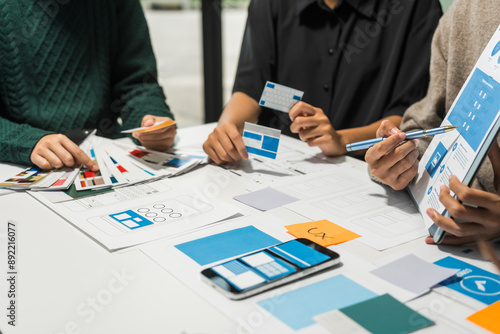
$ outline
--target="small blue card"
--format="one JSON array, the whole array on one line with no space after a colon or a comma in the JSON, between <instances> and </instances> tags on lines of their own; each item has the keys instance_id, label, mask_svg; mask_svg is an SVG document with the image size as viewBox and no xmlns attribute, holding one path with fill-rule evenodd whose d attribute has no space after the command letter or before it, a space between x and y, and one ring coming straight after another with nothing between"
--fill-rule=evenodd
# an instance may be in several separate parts
<instances>
[{"instance_id":1,"label":"small blue card","mask_svg":"<svg viewBox=\"0 0 500 334\"><path fill-rule=\"evenodd\" d=\"M437 265L444 267L461 270L455 275L439 284L442 285L475 299L488 305L492 304L500 299L500 276L451 257L447 257L433 263Z\"/></svg>"},{"instance_id":2,"label":"small blue card","mask_svg":"<svg viewBox=\"0 0 500 334\"><path fill-rule=\"evenodd\" d=\"M280 130L270 128L250 123L245 122L244 130L243 135L243 140L247 149L248 153L268 158L275 159L277 155L279 144L281 132Z\"/></svg>"},{"instance_id":3,"label":"small blue card","mask_svg":"<svg viewBox=\"0 0 500 334\"><path fill-rule=\"evenodd\" d=\"M291 88L271 82L267 81L259 102L259 105L276 110L287 113L295 104L301 100L304 93L302 91Z\"/></svg>"}]
</instances>

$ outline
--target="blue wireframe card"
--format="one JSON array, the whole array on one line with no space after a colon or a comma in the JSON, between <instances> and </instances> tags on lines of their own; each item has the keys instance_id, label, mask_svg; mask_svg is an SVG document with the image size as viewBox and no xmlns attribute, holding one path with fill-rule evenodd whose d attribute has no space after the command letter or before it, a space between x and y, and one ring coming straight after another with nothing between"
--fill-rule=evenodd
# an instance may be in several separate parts
<instances>
[{"instance_id":1,"label":"blue wireframe card","mask_svg":"<svg viewBox=\"0 0 500 334\"><path fill-rule=\"evenodd\" d=\"M249 154L252 154L267 158L276 159L277 154L278 150L281 132L280 130L270 128L250 123L245 122L245 125L243 135L243 140Z\"/></svg>"},{"instance_id":2,"label":"blue wireframe card","mask_svg":"<svg viewBox=\"0 0 500 334\"><path fill-rule=\"evenodd\" d=\"M259 105L276 110L287 113L295 104L301 100L304 93L302 91L291 88L278 84L267 81L260 100Z\"/></svg>"}]
</instances>

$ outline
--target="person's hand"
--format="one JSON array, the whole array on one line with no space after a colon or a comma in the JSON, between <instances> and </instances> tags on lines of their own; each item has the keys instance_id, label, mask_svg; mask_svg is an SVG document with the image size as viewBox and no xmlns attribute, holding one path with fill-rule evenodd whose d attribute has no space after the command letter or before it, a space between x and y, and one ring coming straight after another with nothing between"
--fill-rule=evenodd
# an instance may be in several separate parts
<instances>
[{"instance_id":1,"label":"person's hand","mask_svg":"<svg viewBox=\"0 0 500 334\"><path fill-rule=\"evenodd\" d=\"M206 154L217 164L223 164L229 162L244 160L248 160L248 153L241 134L234 123L226 123L215 128L203 145L203 148Z\"/></svg>"},{"instance_id":2,"label":"person's hand","mask_svg":"<svg viewBox=\"0 0 500 334\"><path fill-rule=\"evenodd\" d=\"M159 151L165 151L171 147L174 141L177 132L174 125L156 130L149 132L135 132L131 135L140 141L142 145L148 149ZM151 126L158 122L168 121L173 119L166 117L160 117L151 115L147 115L142 118L141 127L146 127Z\"/></svg>"},{"instance_id":3,"label":"person's hand","mask_svg":"<svg viewBox=\"0 0 500 334\"><path fill-rule=\"evenodd\" d=\"M290 129L292 133L298 133L301 140L307 142L310 147L319 147L323 153L328 156L338 156L346 153L345 143L342 143L339 136L331 124L330 120L324 113L322 109L314 107L302 101L296 104L289 110L289 115L292 122Z\"/></svg>"},{"instance_id":4,"label":"person's hand","mask_svg":"<svg viewBox=\"0 0 500 334\"><path fill-rule=\"evenodd\" d=\"M432 219L434 223L445 231L451 233L444 238L443 244L461 244L481 239L489 239L500 236L500 195L470 188L460 182L456 176L452 175L450 178L449 187L444 185L440 188L439 199L453 218L443 216L435 210L431 208L426 210L427 215ZM427 237L426 243L433 244L432 237ZM458 201L450 194L450 190L456 194ZM456 222L455 219L465 221L461 223ZM460 202L470 204L465 205Z\"/></svg>"},{"instance_id":5,"label":"person's hand","mask_svg":"<svg viewBox=\"0 0 500 334\"><path fill-rule=\"evenodd\" d=\"M60 168L65 166L70 167L75 167L84 164L90 171L96 171L99 169L97 164L88 157L76 144L63 134L51 134L43 137L36 144L31 154L30 159L32 163L43 169L47 169Z\"/></svg>"},{"instance_id":6,"label":"person's hand","mask_svg":"<svg viewBox=\"0 0 500 334\"><path fill-rule=\"evenodd\" d=\"M387 137L386 139L376 144L367 150L365 157L365 161L369 164L372 174L395 190L401 190L405 188L417 174L418 170L418 159L419 153L417 149L418 144L418 140L410 140L402 143L406 137L395 125L388 121L383 121L377 132L377 137Z\"/></svg>"}]
</instances>

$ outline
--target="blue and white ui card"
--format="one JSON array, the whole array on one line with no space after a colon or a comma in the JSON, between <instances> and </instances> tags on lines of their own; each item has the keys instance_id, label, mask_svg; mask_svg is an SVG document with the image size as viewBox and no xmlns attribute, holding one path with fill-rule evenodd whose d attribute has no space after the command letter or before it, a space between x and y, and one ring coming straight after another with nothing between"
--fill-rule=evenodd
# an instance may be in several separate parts
<instances>
[{"instance_id":1,"label":"blue and white ui card","mask_svg":"<svg viewBox=\"0 0 500 334\"><path fill-rule=\"evenodd\" d=\"M264 89L260 99L259 105L276 110L283 112L288 113L291 108L298 102L302 99L304 92L278 84L267 81Z\"/></svg>"},{"instance_id":2,"label":"blue and white ui card","mask_svg":"<svg viewBox=\"0 0 500 334\"><path fill-rule=\"evenodd\" d=\"M249 154L252 154L267 158L276 159L277 154L278 150L281 132L280 130L270 128L250 123L245 122L243 134L243 140Z\"/></svg>"}]
</instances>

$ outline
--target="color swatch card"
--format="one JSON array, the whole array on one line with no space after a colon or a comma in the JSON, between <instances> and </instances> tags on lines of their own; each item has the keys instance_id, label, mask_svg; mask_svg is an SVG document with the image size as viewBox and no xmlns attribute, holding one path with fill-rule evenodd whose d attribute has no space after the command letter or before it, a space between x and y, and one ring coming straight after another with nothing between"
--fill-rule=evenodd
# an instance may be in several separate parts
<instances>
[{"instance_id":1,"label":"color swatch card","mask_svg":"<svg viewBox=\"0 0 500 334\"><path fill-rule=\"evenodd\" d=\"M248 153L258 156L272 159L276 159L280 140L281 131L279 130L270 128L251 123L245 122L243 134L243 140L247 149Z\"/></svg>"},{"instance_id":2,"label":"color swatch card","mask_svg":"<svg viewBox=\"0 0 500 334\"><path fill-rule=\"evenodd\" d=\"M203 162L203 159L196 158L192 158L185 156L180 156L167 153L144 149L137 147L128 151L128 154L143 164L151 169L154 169L158 174L162 174L166 176L175 176L187 172L202 162Z\"/></svg>"},{"instance_id":3,"label":"color swatch card","mask_svg":"<svg viewBox=\"0 0 500 334\"><path fill-rule=\"evenodd\" d=\"M85 165L82 166L78 175L75 181L75 186L77 191L87 190L98 189L109 187L113 184L105 172L103 175L102 169L106 166L100 166L96 154L96 152L92 146L86 152L93 162L99 166L99 171L92 171L88 169Z\"/></svg>"},{"instance_id":4,"label":"color swatch card","mask_svg":"<svg viewBox=\"0 0 500 334\"><path fill-rule=\"evenodd\" d=\"M146 127L140 127L121 131L121 133L144 132L149 132L157 130L174 125L175 123L176 125L176 121L172 120L166 120L168 121L163 121L154 123L152 126Z\"/></svg>"},{"instance_id":5,"label":"color swatch card","mask_svg":"<svg viewBox=\"0 0 500 334\"><path fill-rule=\"evenodd\" d=\"M302 91L287 87L282 85L267 81L259 102L259 105L276 110L287 113L295 104L301 100L304 93Z\"/></svg>"},{"instance_id":6,"label":"color swatch card","mask_svg":"<svg viewBox=\"0 0 500 334\"><path fill-rule=\"evenodd\" d=\"M490 305L500 300L500 279L499 275L482 269L452 257L447 257L433 263L446 268L451 268L459 272L454 276L440 283L440 284L486 304Z\"/></svg>"},{"instance_id":7,"label":"color swatch card","mask_svg":"<svg viewBox=\"0 0 500 334\"><path fill-rule=\"evenodd\" d=\"M359 237L361 236L327 220L317 221L284 226L291 234L297 238L305 238L315 242L325 247L342 243Z\"/></svg>"},{"instance_id":8,"label":"color swatch card","mask_svg":"<svg viewBox=\"0 0 500 334\"><path fill-rule=\"evenodd\" d=\"M400 302L388 294L385 294L365 301L314 317L314 320L332 333L345 334L349 334L353 333L360 334L364 333L383 334L391 334L410 333L434 324L434 322L423 316Z\"/></svg>"},{"instance_id":9,"label":"color swatch card","mask_svg":"<svg viewBox=\"0 0 500 334\"><path fill-rule=\"evenodd\" d=\"M323 280L258 302L257 304L278 319L294 330L298 330L314 324L313 317L327 312L355 304L376 297L376 294L343 275L338 275ZM277 299L282 302L276 303Z\"/></svg>"}]
</instances>

